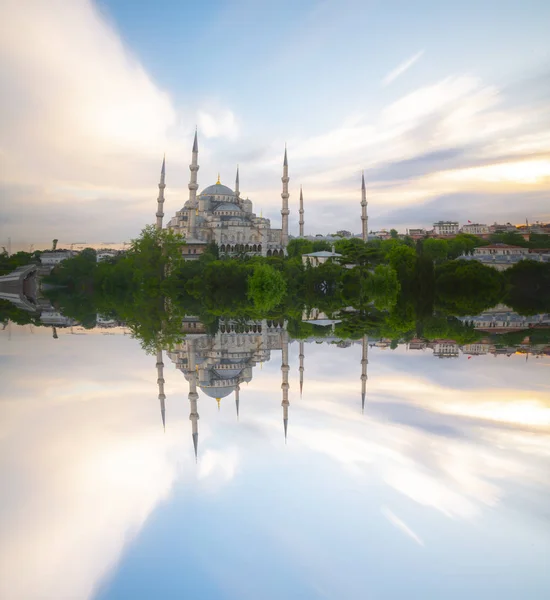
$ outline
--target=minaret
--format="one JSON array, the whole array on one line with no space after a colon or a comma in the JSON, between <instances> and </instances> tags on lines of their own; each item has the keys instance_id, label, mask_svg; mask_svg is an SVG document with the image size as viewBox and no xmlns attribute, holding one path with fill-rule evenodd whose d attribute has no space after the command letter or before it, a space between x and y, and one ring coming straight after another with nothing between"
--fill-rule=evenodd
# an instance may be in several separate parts
<instances>
[{"instance_id":1,"label":"minaret","mask_svg":"<svg viewBox=\"0 0 550 600\"><path fill-rule=\"evenodd\" d=\"M368 223L367 210L366 189L364 176L364 172L362 172L361 202L362 212L361 221L362 219L362 238L363 242L368 242Z\"/></svg>"},{"instance_id":2,"label":"minaret","mask_svg":"<svg viewBox=\"0 0 550 600\"><path fill-rule=\"evenodd\" d=\"M235 389L235 400L236 410L237 420L239 420L239 398L240 386L238 383Z\"/></svg>"},{"instance_id":3,"label":"minaret","mask_svg":"<svg viewBox=\"0 0 550 600\"><path fill-rule=\"evenodd\" d=\"M367 376L368 354L368 336L364 335L362 339L362 355L361 364L362 368L361 381L362 407L362 414L364 411L365 402L366 394L366 383L368 378Z\"/></svg>"},{"instance_id":4,"label":"minaret","mask_svg":"<svg viewBox=\"0 0 550 600\"><path fill-rule=\"evenodd\" d=\"M156 230L162 230L162 226L164 214L163 209L164 199L165 179L165 158L164 156L161 171L161 175L159 185L159 195L157 201L158 205L156 215Z\"/></svg>"},{"instance_id":5,"label":"minaret","mask_svg":"<svg viewBox=\"0 0 550 600\"><path fill-rule=\"evenodd\" d=\"M163 425L163 429L165 430L165 402L164 385L165 381L163 375L163 369L164 365L163 360L162 350L158 350L157 353L156 367L157 369L157 381L159 393L158 396L160 403L161 416Z\"/></svg>"},{"instance_id":6,"label":"minaret","mask_svg":"<svg viewBox=\"0 0 550 600\"><path fill-rule=\"evenodd\" d=\"M190 181L188 185L189 193L189 237L194 237L195 233L197 203L196 196L198 187L197 180L197 173L199 169L198 162L198 150L197 129L195 133L192 151L192 161L189 167L191 172Z\"/></svg>"},{"instance_id":7,"label":"minaret","mask_svg":"<svg viewBox=\"0 0 550 600\"><path fill-rule=\"evenodd\" d=\"M289 365L288 364L288 336L286 331L282 331L282 362L281 366L282 378L282 384L281 386L283 394L282 406L283 408L283 419L285 442L286 444L287 437L288 415L288 409L289 405L288 394L289 387L288 380Z\"/></svg>"},{"instance_id":8,"label":"minaret","mask_svg":"<svg viewBox=\"0 0 550 600\"><path fill-rule=\"evenodd\" d=\"M188 340L188 356L189 360L188 365L190 375L189 384L189 393L188 398L190 402L190 419L192 423L192 435L195 458L197 461L198 453L198 423L199 417L197 405L198 395L196 388L196 376L197 378L194 340Z\"/></svg>"},{"instance_id":9,"label":"minaret","mask_svg":"<svg viewBox=\"0 0 550 600\"><path fill-rule=\"evenodd\" d=\"M289 213L288 202L289 195L288 190L288 184L289 180L288 173L288 166L286 144L285 146L285 150L283 166L283 175L282 179L283 186L283 190L281 195L282 199L282 208L281 212L282 218L282 228L281 241L283 248L286 248L288 241L288 217Z\"/></svg>"},{"instance_id":10,"label":"minaret","mask_svg":"<svg viewBox=\"0 0 550 600\"><path fill-rule=\"evenodd\" d=\"M302 186L300 186L300 198L299 219L299 235L302 239L304 236L304 212L303 199Z\"/></svg>"},{"instance_id":11,"label":"minaret","mask_svg":"<svg viewBox=\"0 0 550 600\"><path fill-rule=\"evenodd\" d=\"M236 176L235 185L235 195L238 199L240 197L239 180L239 167L237 166Z\"/></svg>"},{"instance_id":12,"label":"minaret","mask_svg":"<svg viewBox=\"0 0 550 600\"><path fill-rule=\"evenodd\" d=\"M302 396L303 388L303 384L304 362L304 342L299 342L299 373L300 393L300 397Z\"/></svg>"}]
</instances>

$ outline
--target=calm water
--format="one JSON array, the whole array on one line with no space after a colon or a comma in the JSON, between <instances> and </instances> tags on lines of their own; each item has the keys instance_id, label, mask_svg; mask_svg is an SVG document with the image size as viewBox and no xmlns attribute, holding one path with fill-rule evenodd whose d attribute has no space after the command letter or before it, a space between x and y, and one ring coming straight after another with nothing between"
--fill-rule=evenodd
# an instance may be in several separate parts
<instances>
[{"instance_id":1,"label":"calm water","mask_svg":"<svg viewBox=\"0 0 550 600\"><path fill-rule=\"evenodd\" d=\"M431 349L389 348L369 339L365 408L361 410L362 342L346 345L314 341L303 344L303 395L299 383L299 342L288 341L288 406L281 406L284 393L282 363L286 332L273 332L260 343L257 335L191 336L178 353L163 353L166 427L163 431L155 356L145 355L136 340L117 331L60 330L56 340L49 329L12 326L0 333L2 384L0 390L0 598L5 599L149 599L158 598L257 599L550 598L550 357L478 355L439 359ZM237 378L240 382L238 420L234 392L222 383ZM188 392L196 385L199 420L189 418L193 401ZM191 434L196 427L197 461ZM288 416L286 444L283 416Z\"/></svg>"}]
</instances>

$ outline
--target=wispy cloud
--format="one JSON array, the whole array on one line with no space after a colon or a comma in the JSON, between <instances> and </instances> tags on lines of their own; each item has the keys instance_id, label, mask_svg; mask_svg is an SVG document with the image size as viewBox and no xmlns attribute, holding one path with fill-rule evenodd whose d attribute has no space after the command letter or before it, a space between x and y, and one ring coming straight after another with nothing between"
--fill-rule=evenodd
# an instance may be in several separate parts
<instances>
[{"instance_id":1,"label":"wispy cloud","mask_svg":"<svg viewBox=\"0 0 550 600\"><path fill-rule=\"evenodd\" d=\"M409 527L388 508L386 507L382 507L381 512L389 521L391 523L421 546L425 546L423 540Z\"/></svg>"},{"instance_id":2,"label":"wispy cloud","mask_svg":"<svg viewBox=\"0 0 550 600\"><path fill-rule=\"evenodd\" d=\"M384 78L382 82L382 86L385 87L391 83L410 68L421 58L424 53L424 50L421 50L409 58L387 74Z\"/></svg>"}]
</instances>

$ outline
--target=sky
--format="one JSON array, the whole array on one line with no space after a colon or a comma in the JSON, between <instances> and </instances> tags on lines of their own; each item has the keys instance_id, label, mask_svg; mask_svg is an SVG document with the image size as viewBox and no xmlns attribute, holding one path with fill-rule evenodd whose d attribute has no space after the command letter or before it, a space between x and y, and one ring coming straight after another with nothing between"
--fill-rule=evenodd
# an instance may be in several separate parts
<instances>
[{"instance_id":1,"label":"sky","mask_svg":"<svg viewBox=\"0 0 550 600\"><path fill-rule=\"evenodd\" d=\"M0 473L4 491L0 498L0 596L17 600L49 597L94 599L200 597L208 600L301 598L306 599L444 597L546 598L550 582L548 571L550 389L548 383L549 358L473 356L441 361L430 352L369 348L367 399L364 415L360 409L361 345L305 344L304 396L298 393L298 343L290 343L288 444L284 444L281 402L281 352L272 350L270 361L254 368L252 382L241 386L239 421L232 395L222 399L219 412L215 400L199 390L199 459L194 463L186 379L165 354L166 433L162 429L157 393L156 357L144 354L137 341L125 335L71 335L70 329L58 329L59 339L53 339L50 328L13 327L0 332L0 364L5 375L0 393Z\"/></svg>"},{"instance_id":2,"label":"sky","mask_svg":"<svg viewBox=\"0 0 550 600\"><path fill-rule=\"evenodd\" d=\"M195 126L199 135L199 189L214 183L219 171L222 183L233 186L236 166L240 166L241 195L254 201L254 209L280 227L282 156L287 143L290 181L290 233L297 233L299 185L303 185L306 234L329 233L341 228L360 232L360 172L366 173L370 230L427 226L440 218L487 223L550 220L550 5L544 0L466 0L462 2L371 0L223 0L198 2L110 0L0 1L0 245L39 247L57 237L64 244L120 242L135 237L146 223L153 223L162 156L166 154L166 219L182 207L188 195L190 153Z\"/></svg>"}]
</instances>

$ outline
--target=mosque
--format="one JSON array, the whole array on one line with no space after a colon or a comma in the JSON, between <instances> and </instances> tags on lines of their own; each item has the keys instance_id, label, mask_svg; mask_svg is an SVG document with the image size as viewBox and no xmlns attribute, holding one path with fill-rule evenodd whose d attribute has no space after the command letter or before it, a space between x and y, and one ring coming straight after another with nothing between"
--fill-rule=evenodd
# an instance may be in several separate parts
<instances>
[{"instance_id":1,"label":"mosque","mask_svg":"<svg viewBox=\"0 0 550 600\"><path fill-rule=\"evenodd\" d=\"M181 234L186 238L186 245L182 250L188 259L197 258L202 253L208 243L215 242L218 246L220 253L228 255L242 255L281 256L285 254L289 238L289 196L288 185L289 181L287 152L285 147L282 175L282 186L281 229L272 228L270 220L254 213L252 201L241 197L239 183L239 169L237 168L234 190L220 183L219 175L216 183L205 188L197 195L198 188L197 177L199 169L197 132L195 132L190 168L189 197L181 210L177 211L167 224L168 229ZM163 160L157 203L156 224L157 229L162 229L164 213L165 161ZM362 240L367 241L367 208L365 183L363 174L361 194L362 220ZM300 188L299 223L299 236L304 238L304 209L302 189Z\"/></svg>"},{"instance_id":2,"label":"mosque","mask_svg":"<svg viewBox=\"0 0 550 600\"><path fill-rule=\"evenodd\" d=\"M189 197L182 208L169 221L167 227L175 232L182 234L186 240L186 247L184 253L191 254L190 259L200 254L208 243L215 242L222 254L241 254L269 256L283 256L288 242L288 218L289 214L288 201L289 196L288 187L289 178L286 148L284 154L282 184L282 228L276 229L271 227L270 220L254 213L252 201L241 197L239 185L239 171L237 167L234 190L218 181L204 189L197 195L198 188L197 177L199 169L197 132L195 132L190 168ZM162 229L165 180L165 162L163 161L159 191L156 228Z\"/></svg>"},{"instance_id":3,"label":"mosque","mask_svg":"<svg viewBox=\"0 0 550 600\"><path fill-rule=\"evenodd\" d=\"M236 416L239 417L241 384L252 381L253 369L257 364L269 361L273 351L281 351L281 400L284 437L286 443L289 417L289 337L285 322L262 320L245 322L221 319L216 335L209 335L198 318L189 316L184 319L183 330L186 334L184 340L167 354L178 370L182 372L189 385L190 417L195 459L198 455L199 431L198 390L218 403L218 409L222 399L234 394ZM162 350L158 350L156 359L158 389L162 422L165 427L164 363ZM368 337L364 335L362 339L361 380L361 402L363 411L365 406L368 358ZM299 340L299 386L301 397L304 383L304 340Z\"/></svg>"}]
</instances>

